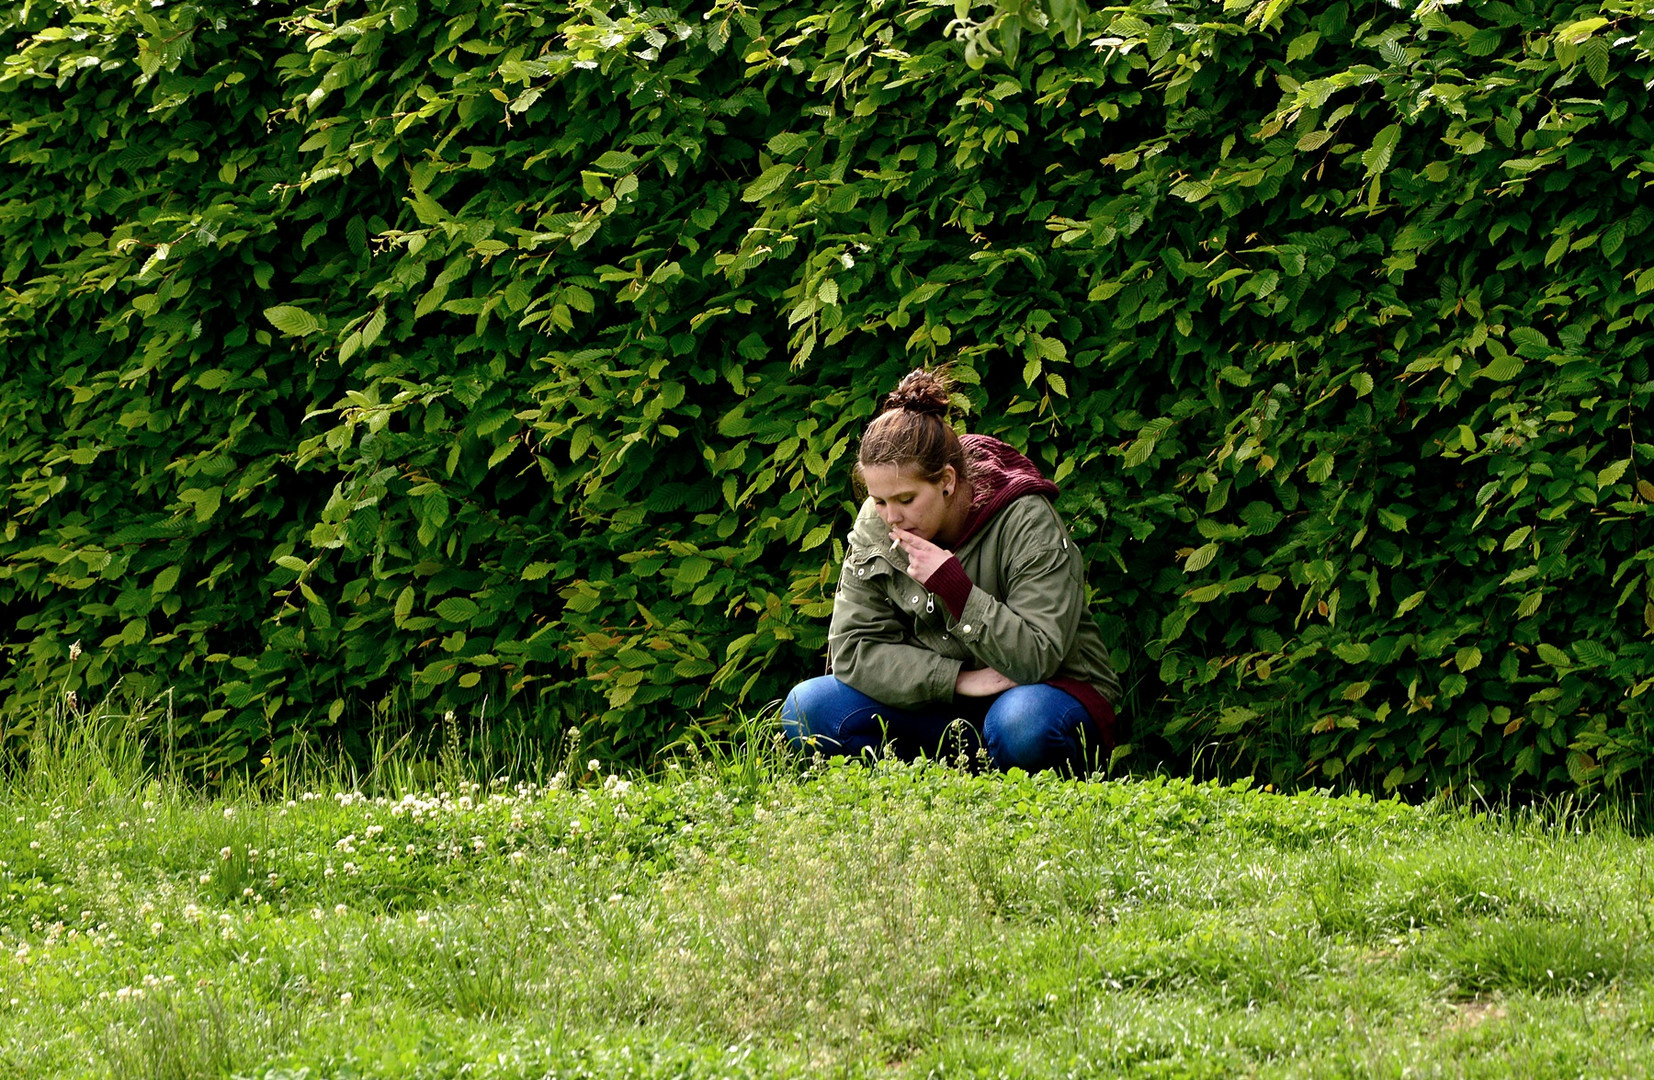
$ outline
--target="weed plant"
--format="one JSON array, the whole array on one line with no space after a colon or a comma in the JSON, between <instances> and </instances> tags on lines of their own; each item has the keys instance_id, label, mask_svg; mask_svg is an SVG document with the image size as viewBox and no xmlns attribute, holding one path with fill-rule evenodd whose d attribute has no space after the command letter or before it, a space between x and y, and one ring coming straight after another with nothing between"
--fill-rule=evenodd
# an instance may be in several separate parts
<instances>
[{"instance_id":1,"label":"weed plant","mask_svg":"<svg viewBox=\"0 0 1654 1080\"><path fill-rule=\"evenodd\" d=\"M800 762L761 732L731 747L691 740L652 777L613 774L566 739L532 780L474 771L456 751L425 765L392 740L367 773L291 761L277 784L203 794L144 761L155 720L110 709L49 717L0 788L0 1076L283 1080L384 1077L1155 1076L1646 1075L1653 913L1647 844L1614 824L1571 813L1502 814L1163 779L1082 780L981 772L946 764Z\"/></svg>"}]
</instances>

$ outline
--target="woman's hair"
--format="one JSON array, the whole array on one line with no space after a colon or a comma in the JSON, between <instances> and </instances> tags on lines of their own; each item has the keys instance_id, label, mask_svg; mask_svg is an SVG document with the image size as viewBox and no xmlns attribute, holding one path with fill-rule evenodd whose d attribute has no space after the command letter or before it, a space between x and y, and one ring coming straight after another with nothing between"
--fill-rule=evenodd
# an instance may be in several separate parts
<instances>
[{"instance_id":1,"label":"woman's hair","mask_svg":"<svg viewBox=\"0 0 1654 1080\"><path fill-rule=\"evenodd\" d=\"M881 412L872 420L861 439L854 476L858 489L863 488L863 470L870 466L894 465L914 469L926 482L938 482L947 466L952 465L961 481L967 477L968 463L958 436L949 423L949 383L944 374L917 368L905 377L883 400Z\"/></svg>"}]
</instances>

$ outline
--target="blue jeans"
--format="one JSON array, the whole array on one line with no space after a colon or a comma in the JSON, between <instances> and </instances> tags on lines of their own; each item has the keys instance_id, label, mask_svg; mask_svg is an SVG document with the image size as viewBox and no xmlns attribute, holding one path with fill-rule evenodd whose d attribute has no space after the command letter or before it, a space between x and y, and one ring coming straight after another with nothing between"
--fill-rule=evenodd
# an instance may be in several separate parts
<instances>
[{"instance_id":1,"label":"blue jeans","mask_svg":"<svg viewBox=\"0 0 1654 1080\"><path fill-rule=\"evenodd\" d=\"M803 750L854 757L888 743L898 756L910 759L920 754L949 758L963 750L973 756L985 744L991 761L1000 768L1019 767L1030 772L1050 767L1083 772L1086 745L1098 745L1090 736L1091 721L1084 705L1066 692L1044 684L1018 686L990 698L960 698L950 705L915 711L888 707L830 675L810 679L792 688L781 709L782 726L789 739Z\"/></svg>"}]
</instances>

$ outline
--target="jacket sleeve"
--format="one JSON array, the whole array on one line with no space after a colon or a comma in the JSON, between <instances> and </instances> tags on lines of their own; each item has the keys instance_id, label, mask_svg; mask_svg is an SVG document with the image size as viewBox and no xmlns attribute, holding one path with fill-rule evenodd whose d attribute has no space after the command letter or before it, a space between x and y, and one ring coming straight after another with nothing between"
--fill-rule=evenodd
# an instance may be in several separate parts
<instances>
[{"instance_id":1,"label":"jacket sleeve","mask_svg":"<svg viewBox=\"0 0 1654 1080\"><path fill-rule=\"evenodd\" d=\"M1019 517L1001 545L1003 597L998 598L974 584L953 631L981 666L993 668L1018 684L1036 684L1054 677L1075 641L1085 609L1082 555L1047 500L1027 497L1012 505Z\"/></svg>"},{"instance_id":2,"label":"jacket sleeve","mask_svg":"<svg viewBox=\"0 0 1654 1080\"><path fill-rule=\"evenodd\" d=\"M833 676L879 702L895 708L914 709L952 702L961 663L914 642L887 598L876 587L871 578L859 576L848 563L842 569L829 629L828 646Z\"/></svg>"}]
</instances>

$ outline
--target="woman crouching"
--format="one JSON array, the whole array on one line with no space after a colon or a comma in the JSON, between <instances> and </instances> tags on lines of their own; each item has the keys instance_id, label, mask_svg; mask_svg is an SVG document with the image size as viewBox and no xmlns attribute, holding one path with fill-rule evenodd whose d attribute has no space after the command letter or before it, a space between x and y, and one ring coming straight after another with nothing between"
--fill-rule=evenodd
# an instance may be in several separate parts
<instances>
[{"instance_id":1,"label":"woman crouching","mask_svg":"<svg viewBox=\"0 0 1654 1080\"><path fill-rule=\"evenodd\" d=\"M862 436L855 476L867 495L849 538L849 554L841 571L828 637L830 674L797 685L784 702L781 721L789 738L805 749L853 756L885 745L903 757L954 752L952 729L1001 768L1088 770L1113 747L1118 681L1086 602L1084 560L1051 502L1058 490L1027 458L996 438L956 434L948 422L948 387L939 376L920 369L904 378Z\"/></svg>"}]
</instances>

